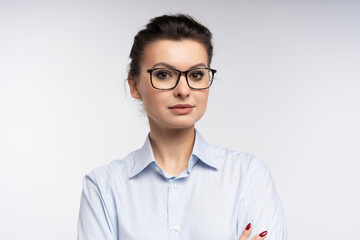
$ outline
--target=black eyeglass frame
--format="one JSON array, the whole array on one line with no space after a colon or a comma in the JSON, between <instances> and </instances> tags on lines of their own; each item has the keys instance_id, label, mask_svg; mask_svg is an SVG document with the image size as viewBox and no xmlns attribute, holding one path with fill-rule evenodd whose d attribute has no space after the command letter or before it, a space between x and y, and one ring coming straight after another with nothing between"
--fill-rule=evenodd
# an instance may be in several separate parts
<instances>
[{"instance_id":1,"label":"black eyeglass frame","mask_svg":"<svg viewBox=\"0 0 360 240\"><path fill-rule=\"evenodd\" d=\"M188 86L189 86L190 89L196 90L200 90L207 89L212 85L215 74L217 71L217 70L209 68L198 68L190 69L186 71L181 71L177 69L173 68L155 68L151 69L147 69L146 72L148 72L150 75L150 80L152 87L158 90L171 90L177 87L178 84L180 80L182 74L185 74L185 78ZM176 70L179 74L176 82L173 88L158 88L154 86L152 79L152 72L160 69ZM211 71L212 73L212 78L210 79L210 83L208 87L202 88L194 88L190 86L188 79L188 72L190 72L198 69L206 69Z\"/></svg>"}]
</instances>

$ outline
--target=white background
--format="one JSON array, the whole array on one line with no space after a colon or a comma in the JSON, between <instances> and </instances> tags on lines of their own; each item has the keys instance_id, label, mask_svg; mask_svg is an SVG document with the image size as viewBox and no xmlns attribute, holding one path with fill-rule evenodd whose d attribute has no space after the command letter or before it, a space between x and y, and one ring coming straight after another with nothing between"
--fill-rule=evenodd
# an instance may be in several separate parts
<instances>
[{"instance_id":1,"label":"white background","mask_svg":"<svg viewBox=\"0 0 360 240\"><path fill-rule=\"evenodd\" d=\"M360 1L333 1L287 1L283 0L211 1L8 1L0 1L0 239L64 240L76 238L76 227L83 176L94 168L124 156L142 145L148 130L147 121L138 104L129 97L125 83L128 58L134 35L153 17L166 13L190 13L213 31L215 51L212 67L218 70L217 78L212 86L207 113L196 126L208 142L240 151L253 153L265 161L270 168L285 210L290 240L319 239L355 239L359 237L360 197L359 190L360 96Z\"/></svg>"}]
</instances>

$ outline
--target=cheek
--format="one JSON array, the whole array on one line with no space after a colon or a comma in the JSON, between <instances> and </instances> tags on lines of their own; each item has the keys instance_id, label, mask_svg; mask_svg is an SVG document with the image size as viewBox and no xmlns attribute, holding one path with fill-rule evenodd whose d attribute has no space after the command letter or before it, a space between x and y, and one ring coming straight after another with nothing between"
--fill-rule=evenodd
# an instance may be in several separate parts
<instances>
[{"instance_id":1,"label":"cheek","mask_svg":"<svg viewBox=\"0 0 360 240\"><path fill-rule=\"evenodd\" d=\"M208 92L205 93L204 91L204 93L198 96L198 103L200 107L200 109L199 109L202 113L203 115L207 107L208 98L208 94L209 96Z\"/></svg>"},{"instance_id":2,"label":"cheek","mask_svg":"<svg viewBox=\"0 0 360 240\"><path fill-rule=\"evenodd\" d=\"M143 102L150 97L151 97L152 93L152 87L150 86L150 82L148 85L147 79L139 79L139 80L137 88L139 94Z\"/></svg>"},{"instance_id":3,"label":"cheek","mask_svg":"<svg viewBox=\"0 0 360 240\"><path fill-rule=\"evenodd\" d=\"M144 106L147 112L152 111L156 111L157 108L160 108L161 105L166 102L166 97L162 95L164 95L164 93L159 92L151 86L144 86L144 88L142 88L140 93L142 97L141 99Z\"/></svg>"},{"instance_id":4,"label":"cheek","mask_svg":"<svg viewBox=\"0 0 360 240\"><path fill-rule=\"evenodd\" d=\"M202 101L205 107L207 106L208 99L209 95L209 90L208 90L205 92L204 93L202 96Z\"/></svg>"}]
</instances>

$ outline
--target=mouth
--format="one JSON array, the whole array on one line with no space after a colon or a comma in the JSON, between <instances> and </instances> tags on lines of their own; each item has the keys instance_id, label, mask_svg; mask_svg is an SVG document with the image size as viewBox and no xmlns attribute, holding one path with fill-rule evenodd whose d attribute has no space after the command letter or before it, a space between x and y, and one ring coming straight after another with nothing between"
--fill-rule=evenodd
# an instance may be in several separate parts
<instances>
[{"instance_id":1,"label":"mouth","mask_svg":"<svg viewBox=\"0 0 360 240\"><path fill-rule=\"evenodd\" d=\"M173 113L181 115L186 114L188 114L192 112L194 106L187 104L178 104L170 107L169 108Z\"/></svg>"},{"instance_id":2,"label":"mouth","mask_svg":"<svg viewBox=\"0 0 360 240\"><path fill-rule=\"evenodd\" d=\"M193 106L188 104L179 104L169 107L169 109L182 108L193 108Z\"/></svg>"}]
</instances>

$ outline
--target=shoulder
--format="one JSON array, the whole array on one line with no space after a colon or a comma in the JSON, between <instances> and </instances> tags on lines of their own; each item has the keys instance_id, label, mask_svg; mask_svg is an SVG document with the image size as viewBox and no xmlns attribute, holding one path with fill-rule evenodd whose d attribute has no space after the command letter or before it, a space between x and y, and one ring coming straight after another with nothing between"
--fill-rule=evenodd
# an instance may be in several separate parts
<instances>
[{"instance_id":1,"label":"shoulder","mask_svg":"<svg viewBox=\"0 0 360 240\"><path fill-rule=\"evenodd\" d=\"M264 174L269 171L267 165L260 158L253 154L237 151L227 148L217 146L209 144L209 149L212 153L221 168L226 169L236 169L247 175L252 175L255 173L262 173Z\"/></svg>"},{"instance_id":2,"label":"shoulder","mask_svg":"<svg viewBox=\"0 0 360 240\"><path fill-rule=\"evenodd\" d=\"M127 180L129 177L132 169L134 156L136 153L136 151L130 153L125 157L123 159L115 160L106 165L100 166L94 169L85 175L85 180L89 180L99 187L105 188L112 186L115 182L120 183Z\"/></svg>"}]
</instances>

